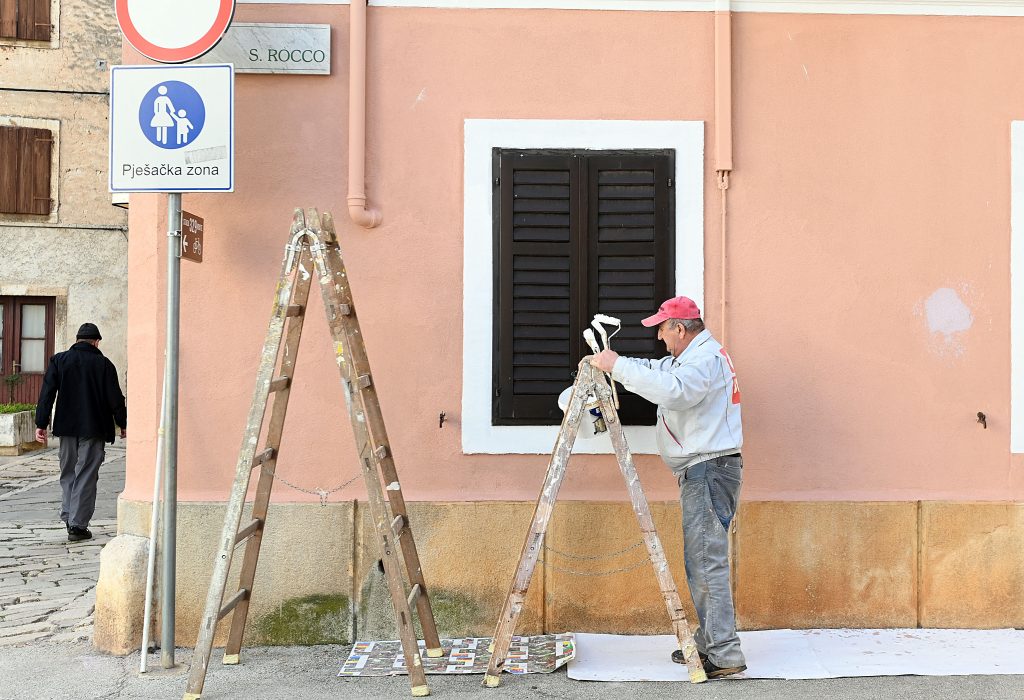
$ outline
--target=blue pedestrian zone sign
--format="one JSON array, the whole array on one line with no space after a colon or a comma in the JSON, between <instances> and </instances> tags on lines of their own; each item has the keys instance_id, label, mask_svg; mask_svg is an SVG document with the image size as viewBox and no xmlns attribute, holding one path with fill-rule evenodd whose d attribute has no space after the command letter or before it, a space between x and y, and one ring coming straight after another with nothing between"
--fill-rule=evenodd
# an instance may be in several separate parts
<instances>
[{"instance_id":1,"label":"blue pedestrian zone sign","mask_svg":"<svg viewBox=\"0 0 1024 700\"><path fill-rule=\"evenodd\" d=\"M160 148L171 149L182 148L198 138L205 122L205 106L199 93L189 84L174 80L169 80L154 86L143 99L139 108L139 125L149 141Z\"/></svg>"},{"instance_id":2,"label":"blue pedestrian zone sign","mask_svg":"<svg viewBox=\"0 0 1024 700\"><path fill-rule=\"evenodd\" d=\"M233 127L233 67L228 64L213 65L165 66L116 66L111 72L110 142L109 182L111 192L178 192L233 191L234 132Z\"/></svg>"}]
</instances>

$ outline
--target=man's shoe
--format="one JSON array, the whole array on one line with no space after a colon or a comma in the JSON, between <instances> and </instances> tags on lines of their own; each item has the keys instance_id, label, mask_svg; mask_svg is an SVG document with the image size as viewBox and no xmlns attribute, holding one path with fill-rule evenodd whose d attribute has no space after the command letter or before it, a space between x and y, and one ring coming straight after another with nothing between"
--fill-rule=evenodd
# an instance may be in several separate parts
<instances>
[{"instance_id":1,"label":"man's shoe","mask_svg":"<svg viewBox=\"0 0 1024 700\"><path fill-rule=\"evenodd\" d=\"M719 667L705 657L702 661L704 670L709 679L726 677L746 670L746 665L742 665L733 667Z\"/></svg>"},{"instance_id":2,"label":"man's shoe","mask_svg":"<svg viewBox=\"0 0 1024 700\"><path fill-rule=\"evenodd\" d=\"M680 650L676 650L672 652L671 660L675 663L686 665L686 661L682 651ZM702 665L706 664L707 660L707 656L704 654L698 651L699 660Z\"/></svg>"},{"instance_id":3,"label":"man's shoe","mask_svg":"<svg viewBox=\"0 0 1024 700\"><path fill-rule=\"evenodd\" d=\"M88 529L68 525L68 542L74 542L92 539L92 533Z\"/></svg>"}]
</instances>

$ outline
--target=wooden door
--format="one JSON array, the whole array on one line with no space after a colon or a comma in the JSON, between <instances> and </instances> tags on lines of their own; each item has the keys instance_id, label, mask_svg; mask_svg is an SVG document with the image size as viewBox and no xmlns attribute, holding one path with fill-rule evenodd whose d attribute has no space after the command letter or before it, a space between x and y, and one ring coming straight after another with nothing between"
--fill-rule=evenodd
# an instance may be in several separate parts
<instances>
[{"instance_id":1,"label":"wooden door","mask_svg":"<svg viewBox=\"0 0 1024 700\"><path fill-rule=\"evenodd\" d=\"M42 381L48 362L54 351L54 326L55 300L51 297L30 297L0 296L0 383L0 402L9 402L33 404L37 402L42 385ZM16 375L20 378L15 384L8 381Z\"/></svg>"}]
</instances>

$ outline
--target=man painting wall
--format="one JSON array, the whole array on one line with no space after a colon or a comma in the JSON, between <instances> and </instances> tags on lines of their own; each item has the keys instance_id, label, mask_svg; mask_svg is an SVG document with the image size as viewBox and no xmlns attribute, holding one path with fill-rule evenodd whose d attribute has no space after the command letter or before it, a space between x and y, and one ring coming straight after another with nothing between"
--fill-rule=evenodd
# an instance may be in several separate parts
<instances>
[{"instance_id":1,"label":"man painting wall","mask_svg":"<svg viewBox=\"0 0 1024 700\"><path fill-rule=\"evenodd\" d=\"M656 434L659 453L678 479L683 516L684 556L688 587L697 612L699 627L694 637L708 678L724 677L746 670L745 660L737 633L729 573L728 529L737 508L742 478L740 394L732 362L725 350L704 327L697 305L688 297L676 297L663 303L657 313L640 321L646 327L658 326L658 336L670 354L659 360L624 357L608 349L590 358L591 365L609 373L627 389L658 405ZM673 652L672 661L685 664L681 650Z\"/></svg>"}]
</instances>

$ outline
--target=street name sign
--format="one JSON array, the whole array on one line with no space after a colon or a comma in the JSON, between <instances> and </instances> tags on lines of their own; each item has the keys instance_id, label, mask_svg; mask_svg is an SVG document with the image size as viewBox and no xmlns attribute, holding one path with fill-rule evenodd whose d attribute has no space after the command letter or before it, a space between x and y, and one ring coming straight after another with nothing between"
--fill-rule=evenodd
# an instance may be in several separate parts
<instances>
[{"instance_id":1,"label":"street name sign","mask_svg":"<svg viewBox=\"0 0 1024 700\"><path fill-rule=\"evenodd\" d=\"M231 64L179 66L116 66L111 69L109 186L111 192L188 192L233 191L234 160L233 99L234 78Z\"/></svg>"},{"instance_id":2,"label":"street name sign","mask_svg":"<svg viewBox=\"0 0 1024 700\"><path fill-rule=\"evenodd\" d=\"M221 41L212 50L194 62L201 63L232 63L237 73L331 75L331 46L330 41L331 25L321 24L233 23Z\"/></svg>"},{"instance_id":3,"label":"street name sign","mask_svg":"<svg viewBox=\"0 0 1024 700\"><path fill-rule=\"evenodd\" d=\"M200 263L203 259L203 237L204 219L186 211L182 210L181 215L181 258Z\"/></svg>"},{"instance_id":4,"label":"street name sign","mask_svg":"<svg viewBox=\"0 0 1024 700\"><path fill-rule=\"evenodd\" d=\"M229 26L235 10L235 0L115 0L115 15L120 28L126 40L142 55L162 63L184 63L202 55L215 46Z\"/></svg>"}]
</instances>

